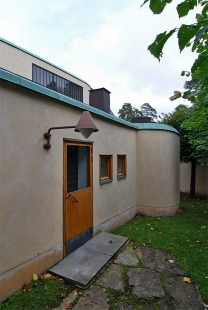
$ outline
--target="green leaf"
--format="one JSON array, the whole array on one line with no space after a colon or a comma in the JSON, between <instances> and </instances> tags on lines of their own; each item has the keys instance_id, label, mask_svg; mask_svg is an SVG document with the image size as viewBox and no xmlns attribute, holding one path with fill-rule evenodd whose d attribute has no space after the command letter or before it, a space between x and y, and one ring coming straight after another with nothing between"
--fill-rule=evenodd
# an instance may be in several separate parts
<instances>
[{"instance_id":1,"label":"green leaf","mask_svg":"<svg viewBox=\"0 0 208 310\"><path fill-rule=\"evenodd\" d=\"M182 2L184 3L180 3L177 7L177 13L178 11L179 18L184 16L188 14L189 10L189 4L186 2Z\"/></svg>"},{"instance_id":2,"label":"green leaf","mask_svg":"<svg viewBox=\"0 0 208 310\"><path fill-rule=\"evenodd\" d=\"M144 6L145 4L146 3L151 0L145 0L141 6L140 7Z\"/></svg>"},{"instance_id":3,"label":"green leaf","mask_svg":"<svg viewBox=\"0 0 208 310\"><path fill-rule=\"evenodd\" d=\"M148 46L148 49L151 53L153 55L160 61L160 57L162 57L162 50L164 46L164 45L171 35L175 32L176 28L173 29L167 33L165 30L165 32L158 35L157 36L155 40L152 44Z\"/></svg>"},{"instance_id":4,"label":"green leaf","mask_svg":"<svg viewBox=\"0 0 208 310\"><path fill-rule=\"evenodd\" d=\"M182 24L178 32L178 42L180 50L180 52L182 51L189 42L194 36L199 29L200 27L200 25L188 25Z\"/></svg>"},{"instance_id":5,"label":"green leaf","mask_svg":"<svg viewBox=\"0 0 208 310\"><path fill-rule=\"evenodd\" d=\"M164 9L167 3L169 3L168 1L164 0L150 0L150 8L154 14L160 14Z\"/></svg>"},{"instance_id":6,"label":"green leaf","mask_svg":"<svg viewBox=\"0 0 208 310\"><path fill-rule=\"evenodd\" d=\"M195 37L194 44L198 42L202 36L208 29L208 25L207 25L203 27L196 32Z\"/></svg>"},{"instance_id":7,"label":"green leaf","mask_svg":"<svg viewBox=\"0 0 208 310\"><path fill-rule=\"evenodd\" d=\"M208 18L207 12L207 8L208 8L206 5L205 8L205 12L204 10L201 12L204 12L200 14L196 14L196 19L198 23L202 23L206 22L207 16Z\"/></svg>"},{"instance_id":8,"label":"green leaf","mask_svg":"<svg viewBox=\"0 0 208 310\"><path fill-rule=\"evenodd\" d=\"M192 46L191 45L190 41L187 45L186 43L186 47Z\"/></svg>"},{"instance_id":9,"label":"green leaf","mask_svg":"<svg viewBox=\"0 0 208 310\"><path fill-rule=\"evenodd\" d=\"M207 13L208 9L208 3L206 1L206 5L204 2L205 5L202 11L202 15L205 15Z\"/></svg>"},{"instance_id":10,"label":"green leaf","mask_svg":"<svg viewBox=\"0 0 208 310\"><path fill-rule=\"evenodd\" d=\"M197 0L185 0L185 1L181 3L177 6L177 10L179 17L180 18L187 15L190 10L194 8L194 6L197 6Z\"/></svg>"},{"instance_id":11,"label":"green leaf","mask_svg":"<svg viewBox=\"0 0 208 310\"><path fill-rule=\"evenodd\" d=\"M201 78L205 77L206 74L208 70L207 71L208 65L208 55L206 56L199 56L194 63L191 69L192 74L194 74L197 70L197 75L199 78L203 77Z\"/></svg>"}]
</instances>

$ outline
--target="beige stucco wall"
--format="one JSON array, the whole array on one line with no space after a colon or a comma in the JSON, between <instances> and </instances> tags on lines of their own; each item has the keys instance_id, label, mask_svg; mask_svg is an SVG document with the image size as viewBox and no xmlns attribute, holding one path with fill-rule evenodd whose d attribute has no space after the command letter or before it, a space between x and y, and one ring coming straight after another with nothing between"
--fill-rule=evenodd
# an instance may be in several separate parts
<instances>
[{"instance_id":1,"label":"beige stucco wall","mask_svg":"<svg viewBox=\"0 0 208 310\"><path fill-rule=\"evenodd\" d=\"M49 127L72 124L76 125L82 111L59 103L54 100L18 86L1 81L1 148L2 152L1 163L1 236L2 236L0 249L1 253L1 272L11 269L41 254L50 249L63 243L63 138L83 139L80 133L76 133L72 130L61 130L52 132L51 149L46 151L43 147L44 142L43 135ZM99 131L90 138L94 140L94 156L93 167L94 189L93 204L94 212L93 225L96 226L116 215L136 205L136 176L134 167L130 164L136 161L136 154L134 150L136 135L135 130L116 125L112 122L108 122L103 118L93 115ZM113 182L100 186L99 181L99 154L113 154ZM127 154L128 178L118 181L116 177L117 154Z\"/></svg>"},{"instance_id":2,"label":"beige stucco wall","mask_svg":"<svg viewBox=\"0 0 208 310\"><path fill-rule=\"evenodd\" d=\"M197 165L196 168L196 178L195 191L197 196L208 198L208 167L206 166ZM191 169L191 163L181 163L180 166L180 191L183 192L190 192Z\"/></svg>"},{"instance_id":3,"label":"beige stucco wall","mask_svg":"<svg viewBox=\"0 0 208 310\"><path fill-rule=\"evenodd\" d=\"M82 110L14 84L0 80L0 88L1 106L0 115L1 135L0 186L1 190L0 203L1 220L0 227L1 242L0 247L0 270L4 294L14 291L20 285L29 279L30 274L42 272L62 258L63 238L63 138L83 139L80 133L76 133L72 130L62 130L52 131L51 149L46 151L43 147L44 142L43 135L50 127L58 126L75 125L80 117ZM179 203L179 138L175 133L155 130L141 131L120 124L98 115L91 114L99 130L88 139L93 141L93 225L95 233L103 229L109 229L142 212L145 208L153 212L162 210L162 215L175 213ZM99 184L99 154L113 154L113 182L103 185ZM126 154L127 162L127 179L117 180L117 154Z\"/></svg>"},{"instance_id":4,"label":"beige stucco wall","mask_svg":"<svg viewBox=\"0 0 208 310\"><path fill-rule=\"evenodd\" d=\"M107 119L97 119L96 123L100 131L98 134L94 134L94 165L93 163L94 171L94 227L129 209L136 205L136 176L134 164L136 161L136 153L135 149L136 137L136 131L106 120ZM113 182L102 185L99 182L99 154L103 155L108 154L113 154ZM127 178L125 179L117 180L117 154L126 154L127 166Z\"/></svg>"},{"instance_id":5,"label":"beige stucco wall","mask_svg":"<svg viewBox=\"0 0 208 310\"><path fill-rule=\"evenodd\" d=\"M77 84L83 87L83 102L89 105L89 94L90 86L86 83L83 82L71 75L70 75L63 71L51 65L46 62L39 59L15 47L0 40L0 67L17 74L30 80L32 80L32 64L37 65L58 75L71 81L72 82Z\"/></svg>"},{"instance_id":6,"label":"beige stucco wall","mask_svg":"<svg viewBox=\"0 0 208 310\"><path fill-rule=\"evenodd\" d=\"M179 207L180 198L179 193L179 136L173 132L158 130L141 130L137 132L137 163L136 167L137 177L137 194L138 212L148 215L170 215L175 214Z\"/></svg>"}]
</instances>

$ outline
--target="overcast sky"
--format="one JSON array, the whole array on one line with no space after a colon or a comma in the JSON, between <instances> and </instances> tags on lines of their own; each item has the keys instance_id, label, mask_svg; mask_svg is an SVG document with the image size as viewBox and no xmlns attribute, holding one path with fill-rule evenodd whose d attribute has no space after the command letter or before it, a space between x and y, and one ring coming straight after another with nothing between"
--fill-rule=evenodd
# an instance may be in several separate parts
<instances>
[{"instance_id":1,"label":"overcast sky","mask_svg":"<svg viewBox=\"0 0 208 310\"><path fill-rule=\"evenodd\" d=\"M182 23L188 24L194 21L196 12L192 12L189 17L179 19L175 7L180 1L175 0L166 6L165 11L160 15L153 15L147 4L140 9L143 0L32 0L0 0L0 36L45 59L88 82L93 89L104 87L111 91L111 108L115 115L125 102L129 102L135 107L139 108L143 103L148 102L157 110L158 114L162 112L171 112L179 103L188 103L182 99L171 102L169 98L175 90L183 90L183 84L188 79L180 76L181 70L189 70L196 56L188 49L180 54L177 44L177 36L173 35L164 50L164 55L160 63L147 50L148 45L153 42L157 34L166 30L168 31Z\"/></svg>"}]
</instances>

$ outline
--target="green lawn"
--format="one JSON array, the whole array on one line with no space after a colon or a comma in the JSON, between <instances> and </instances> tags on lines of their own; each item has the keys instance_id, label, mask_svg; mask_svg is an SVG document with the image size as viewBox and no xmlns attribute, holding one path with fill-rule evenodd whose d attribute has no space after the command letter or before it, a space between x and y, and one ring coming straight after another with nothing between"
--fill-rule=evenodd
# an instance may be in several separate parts
<instances>
[{"instance_id":1,"label":"green lawn","mask_svg":"<svg viewBox=\"0 0 208 310\"><path fill-rule=\"evenodd\" d=\"M138 216L127 223L119 227L111 232L116 234L126 236L136 244L134 245L142 245L170 251L176 258L176 259L187 272L192 281L198 286L200 293L205 304L208 304L208 200L190 199L182 195L181 200L181 207L177 215L168 217L154 217Z\"/></svg>"},{"instance_id":2,"label":"green lawn","mask_svg":"<svg viewBox=\"0 0 208 310\"><path fill-rule=\"evenodd\" d=\"M178 214L170 217L152 217L138 216L127 223L119 227L111 232L120 235L127 236L135 245L152 247L170 251L176 258L176 259L187 272L192 281L197 285L201 294L204 303L208 305L208 213L208 200L191 200L185 197L181 197L181 208ZM63 300L75 287L56 277L45 279L40 278L36 281L32 281L29 285L24 285L22 289L4 303L0 304L0 310L41 309L51 309L60 305ZM83 291L78 288L78 297L82 295Z\"/></svg>"},{"instance_id":3,"label":"green lawn","mask_svg":"<svg viewBox=\"0 0 208 310\"><path fill-rule=\"evenodd\" d=\"M60 305L63 300L74 288L74 287L68 284L64 280L54 277L47 279L39 279L35 281L33 280L29 285L25 284L16 294L11 297L5 302L0 305L0 310L28 310L51 309Z\"/></svg>"}]
</instances>

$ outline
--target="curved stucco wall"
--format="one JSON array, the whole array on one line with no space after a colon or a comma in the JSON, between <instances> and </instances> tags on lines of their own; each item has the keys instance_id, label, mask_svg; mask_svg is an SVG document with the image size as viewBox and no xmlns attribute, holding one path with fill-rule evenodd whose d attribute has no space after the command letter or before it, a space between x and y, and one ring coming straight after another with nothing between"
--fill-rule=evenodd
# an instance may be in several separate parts
<instances>
[{"instance_id":1,"label":"curved stucco wall","mask_svg":"<svg viewBox=\"0 0 208 310\"><path fill-rule=\"evenodd\" d=\"M146 215L172 215L176 213L179 207L180 197L180 187L179 177L180 157L179 135L170 131L154 130L141 130L137 132L137 163L136 167L137 175L137 195L138 213Z\"/></svg>"},{"instance_id":2,"label":"curved stucco wall","mask_svg":"<svg viewBox=\"0 0 208 310\"><path fill-rule=\"evenodd\" d=\"M33 273L41 273L63 257L63 137L83 140L82 135L71 130L59 130L52 132L51 149L46 151L43 147L45 140L42 135L48 128L57 126L76 125L84 108L84 104L81 108L48 96L4 80L0 80L1 103L0 107L1 143L0 180L1 196L0 251L1 263L0 288L3 298L26 282L30 281ZM174 133L162 130L140 130L107 118L92 112L93 119L100 131L92 135L89 140L94 141L93 148L93 225L94 233L104 230L109 230L123 223L142 211L142 208L147 210L177 208L179 201L179 136ZM113 182L100 186L99 177L99 154L113 156ZM127 163L127 178L117 180L117 154L125 154Z\"/></svg>"}]
</instances>

